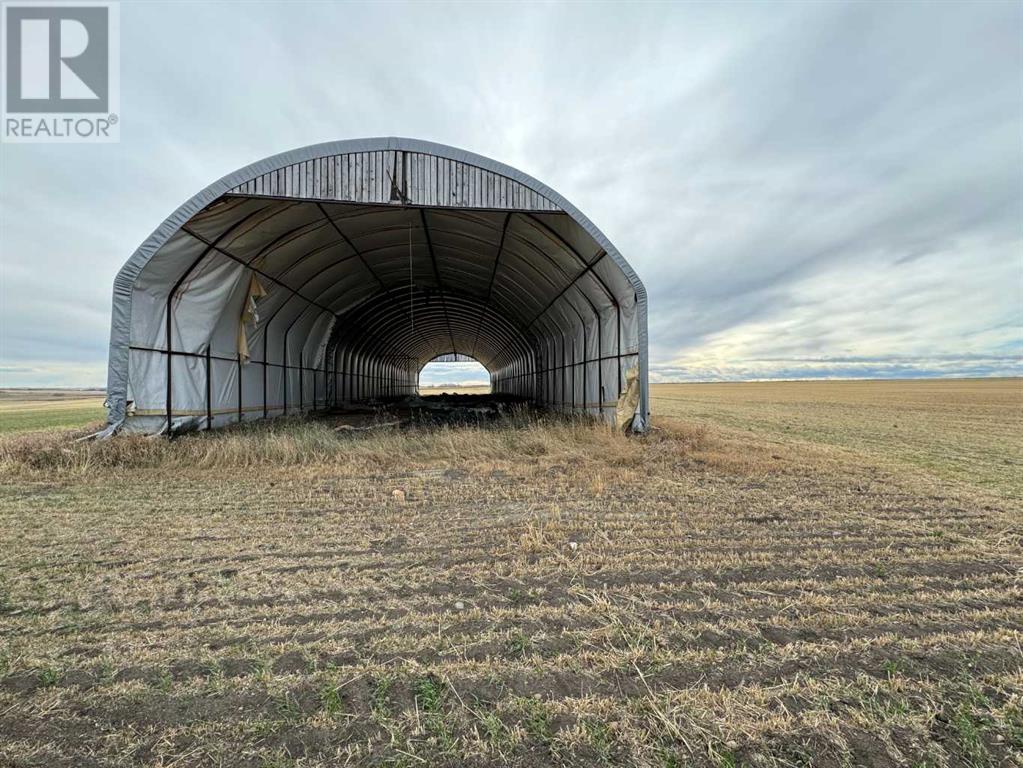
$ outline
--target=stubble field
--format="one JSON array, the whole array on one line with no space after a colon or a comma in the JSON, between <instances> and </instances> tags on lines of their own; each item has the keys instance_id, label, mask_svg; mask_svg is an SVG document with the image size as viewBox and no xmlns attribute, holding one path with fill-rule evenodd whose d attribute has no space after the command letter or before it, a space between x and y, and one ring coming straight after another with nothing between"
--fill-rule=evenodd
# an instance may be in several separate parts
<instances>
[{"instance_id":1,"label":"stubble field","mask_svg":"<svg viewBox=\"0 0 1023 768\"><path fill-rule=\"evenodd\" d=\"M20 766L636 765L641 766L1009 766L1023 760L1023 387L1019 380L665 386L652 388L656 431L629 439L599 427L523 413L498 426L336 433L330 420L277 422L178 439L123 438L102 444L72 444L66 432L25 433L0 438L0 765Z\"/></svg>"}]
</instances>

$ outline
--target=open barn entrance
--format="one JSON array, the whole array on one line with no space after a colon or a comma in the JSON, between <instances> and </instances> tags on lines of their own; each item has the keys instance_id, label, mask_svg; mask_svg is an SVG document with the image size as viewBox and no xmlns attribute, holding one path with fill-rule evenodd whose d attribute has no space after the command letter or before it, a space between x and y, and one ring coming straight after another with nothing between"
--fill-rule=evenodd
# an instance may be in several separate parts
<instances>
[{"instance_id":1,"label":"open barn entrance","mask_svg":"<svg viewBox=\"0 0 1023 768\"><path fill-rule=\"evenodd\" d=\"M418 388L419 394L424 397L437 396L443 394L476 395L491 395L490 372L479 361L468 355L449 353L440 356L432 360L423 367L419 373Z\"/></svg>"},{"instance_id":2,"label":"open barn entrance","mask_svg":"<svg viewBox=\"0 0 1023 768\"><path fill-rule=\"evenodd\" d=\"M593 416L642 432L648 424L646 296L642 283L610 241L565 199L537 180L492 160L449 147L406 139L382 138L316 145L265 159L216 182L175 211L128 260L115 281L108 382L109 430L168 432L418 397L423 366L445 354L467 356L486 367L493 396L527 401L547 410ZM625 421L616 407L621 397L633 404Z\"/></svg>"}]
</instances>

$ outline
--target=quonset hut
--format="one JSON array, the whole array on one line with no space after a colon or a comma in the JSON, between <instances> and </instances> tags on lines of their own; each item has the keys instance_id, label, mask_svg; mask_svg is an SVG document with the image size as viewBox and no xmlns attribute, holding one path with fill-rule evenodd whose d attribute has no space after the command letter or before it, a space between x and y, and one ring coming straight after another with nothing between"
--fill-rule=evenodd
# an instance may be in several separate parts
<instances>
[{"instance_id":1,"label":"quonset hut","mask_svg":"<svg viewBox=\"0 0 1023 768\"><path fill-rule=\"evenodd\" d=\"M108 377L109 428L154 433L187 425L212 428L240 421L415 393L421 367L442 354L474 357L490 371L492 391L526 397L545 407L614 419L621 394L636 407L630 428L642 432L649 420L646 292L639 278L609 240L577 209L546 185L502 163L447 146L399 137L321 143L261 160L213 183L173 212L125 263L115 279Z\"/></svg>"}]
</instances>

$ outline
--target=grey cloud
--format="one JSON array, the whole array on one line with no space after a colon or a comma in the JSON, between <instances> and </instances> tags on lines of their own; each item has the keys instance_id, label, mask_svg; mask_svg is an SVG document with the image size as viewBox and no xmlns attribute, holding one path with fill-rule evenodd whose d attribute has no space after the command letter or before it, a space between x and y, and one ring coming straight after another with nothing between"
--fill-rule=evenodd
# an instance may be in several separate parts
<instances>
[{"instance_id":1,"label":"grey cloud","mask_svg":"<svg viewBox=\"0 0 1023 768\"><path fill-rule=\"evenodd\" d=\"M740 381L744 380L836 378L853 379L955 377L1017 377L1023 375L1023 359L1020 355L1006 356L965 355L930 358L899 358L891 357L867 358L788 358L735 360L725 369L694 365L679 367L654 365L651 372L654 382L682 381Z\"/></svg>"},{"instance_id":2,"label":"grey cloud","mask_svg":"<svg viewBox=\"0 0 1023 768\"><path fill-rule=\"evenodd\" d=\"M103 366L112 276L136 246L178 204L219 176L261 157L316 141L371 135L408 135L465 147L520 168L557 188L598 224L634 265L650 290L652 364L662 377L798 375L816 365L820 375L917 375L1009 370L1008 363L972 357L1015 355L1023 344L1023 81L1023 8L1014 3L708 5L349 5L283 4L146 4L122 6L122 142L108 147L0 145L1 357L8 362L67 360Z\"/></svg>"}]
</instances>

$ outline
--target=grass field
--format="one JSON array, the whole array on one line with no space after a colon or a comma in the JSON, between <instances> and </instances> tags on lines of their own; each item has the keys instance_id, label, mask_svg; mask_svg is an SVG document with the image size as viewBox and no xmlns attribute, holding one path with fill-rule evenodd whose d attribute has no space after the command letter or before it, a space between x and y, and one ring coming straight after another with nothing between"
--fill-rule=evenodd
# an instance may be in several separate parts
<instances>
[{"instance_id":1,"label":"grass field","mask_svg":"<svg viewBox=\"0 0 1023 768\"><path fill-rule=\"evenodd\" d=\"M104 421L106 413L103 404L105 393L98 391L81 390L27 389L0 389L0 434L45 429L67 429Z\"/></svg>"},{"instance_id":2,"label":"grass field","mask_svg":"<svg viewBox=\"0 0 1023 768\"><path fill-rule=\"evenodd\" d=\"M1019 479L1023 394L1019 381L654 386L655 432L629 439L602 428L523 414L496 428L335 432L330 421L278 422L166 441L135 437L73 445L67 433L48 431L0 437L0 766L634 765L639 766L1010 766L1023 760L1023 511Z\"/></svg>"},{"instance_id":3,"label":"grass field","mask_svg":"<svg viewBox=\"0 0 1023 768\"><path fill-rule=\"evenodd\" d=\"M1023 498L1023 379L915 380L911 381L848 381L654 385L651 390L652 408L657 416L678 417L691 422L755 433L783 443L807 443L839 449L853 460L860 459L905 472L917 471L1002 495Z\"/></svg>"}]
</instances>

